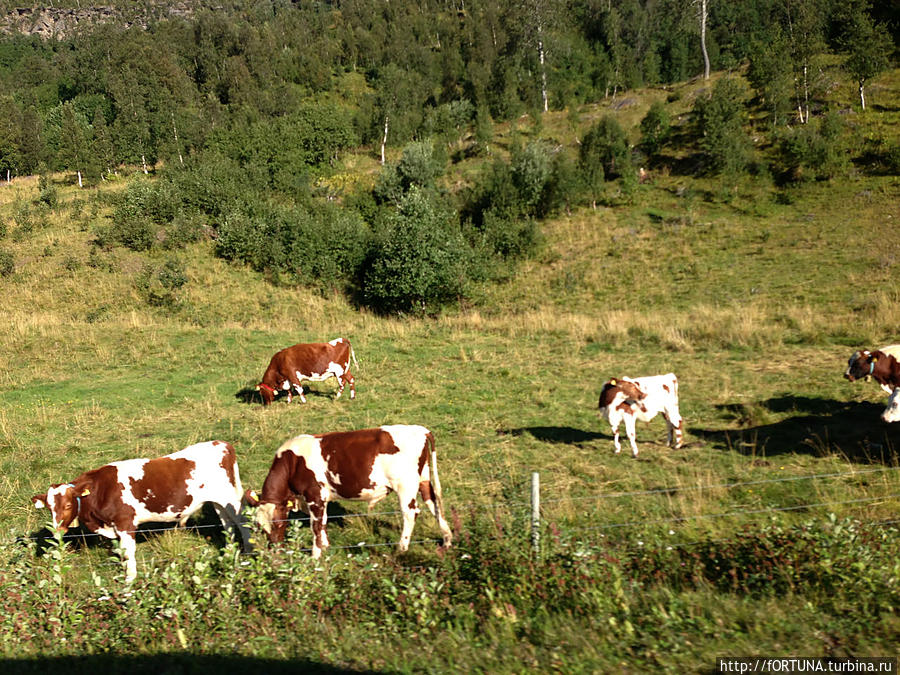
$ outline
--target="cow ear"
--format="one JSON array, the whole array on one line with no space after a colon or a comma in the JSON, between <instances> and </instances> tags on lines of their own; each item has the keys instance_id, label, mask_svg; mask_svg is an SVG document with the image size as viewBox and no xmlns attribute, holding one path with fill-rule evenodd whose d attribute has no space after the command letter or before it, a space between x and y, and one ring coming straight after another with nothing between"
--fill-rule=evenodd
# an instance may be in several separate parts
<instances>
[{"instance_id":1,"label":"cow ear","mask_svg":"<svg viewBox=\"0 0 900 675\"><path fill-rule=\"evenodd\" d=\"M39 509L46 508L47 504L46 495L36 495L31 498L35 507L35 508Z\"/></svg>"},{"instance_id":2,"label":"cow ear","mask_svg":"<svg viewBox=\"0 0 900 675\"><path fill-rule=\"evenodd\" d=\"M87 487L85 487L81 493L80 496L83 497L90 495L91 493L90 489Z\"/></svg>"},{"instance_id":3,"label":"cow ear","mask_svg":"<svg viewBox=\"0 0 900 675\"><path fill-rule=\"evenodd\" d=\"M614 378L610 380L610 384L613 386L616 386L617 384L617 380Z\"/></svg>"},{"instance_id":4,"label":"cow ear","mask_svg":"<svg viewBox=\"0 0 900 675\"><path fill-rule=\"evenodd\" d=\"M288 510L295 510L295 503L294 501L289 499L286 503L286 506Z\"/></svg>"}]
</instances>

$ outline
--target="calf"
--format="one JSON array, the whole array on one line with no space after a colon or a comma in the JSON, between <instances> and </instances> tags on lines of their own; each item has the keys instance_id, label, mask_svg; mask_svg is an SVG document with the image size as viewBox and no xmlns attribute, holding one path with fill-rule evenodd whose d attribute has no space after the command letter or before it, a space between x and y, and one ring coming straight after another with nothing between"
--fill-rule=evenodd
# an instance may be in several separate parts
<instances>
[{"instance_id":1,"label":"calf","mask_svg":"<svg viewBox=\"0 0 900 675\"><path fill-rule=\"evenodd\" d=\"M635 440L635 420L650 422L657 414L662 413L668 425L668 444L677 449L683 446L683 421L679 413L677 377L672 372L664 375L635 378L626 378L612 379L605 383L602 389L598 405L601 417L607 420L611 427L614 435L615 453L621 452L618 428L621 422L625 422L626 433L632 449L633 458L639 456Z\"/></svg>"},{"instance_id":2,"label":"calf","mask_svg":"<svg viewBox=\"0 0 900 675\"><path fill-rule=\"evenodd\" d=\"M421 426L394 425L371 429L313 435L300 435L285 442L278 450L263 485L261 498L248 492L248 504L260 505L255 518L273 544L283 541L289 509L302 508L309 513L313 532L312 555L316 559L329 544L326 532L327 504L334 499L363 500L371 507L392 491L397 493L403 517L403 527L398 547L401 552L407 550L417 514L417 493L421 495L430 512L435 516L443 535L443 546L451 546L452 534L443 515L442 492L438 476L434 438L429 430Z\"/></svg>"},{"instance_id":3,"label":"calf","mask_svg":"<svg viewBox=\"0 0 900 675\"><path fill-rule=\"evenodd\" d=\"M356 367L358 367L350 342L343 338L337 338L327 343L297 344L279 351L272 357L263 377L256 389L260 392L264 405L270 404L279 391L286 391L289 404L292 400L292 389L296 391L302 403L306 402L302 385L303 381L321 382L335 376L339 388L335 398L339 398L346 384L350 384L350 399L355 398L355 381L349 370L351 356Z\"/></svg>"},{"instance_id":4,"label":"calf","mask_svg":"<svg viewBox=\"0 0 900 675\"><path fill-rule=\"evenodd\" d=\"M890 345L874 351L865 350L855 351L848 361L848 367L844 374L845 378L852 382L859 379L875 379L886 393L892 394L896 387L900 387L900 363L897 359L900 355L900 345Z\"/></svg>"},{"instance_id":5,"label":"calf","mask_svg":"<svg viewBox=\"0 0 900 675\"><path fill-rule=\"evenodd\" d=\"M239 519L243 492L234 448L224 441L209 441L190 446L178 452L155 459L134 459L114 462L82 474L69 483L52 485L46 493L32 497L35 507L49 509L54 527L63 532L79 523L92 532L121 542L126 564L126 581L130 582L136 577L135 532L143 522L176 522L181 526L207 502L212 502L224 527L230 524L241 538L245 553L250 549L249 536Z\"/></svg>"}]
</instances>

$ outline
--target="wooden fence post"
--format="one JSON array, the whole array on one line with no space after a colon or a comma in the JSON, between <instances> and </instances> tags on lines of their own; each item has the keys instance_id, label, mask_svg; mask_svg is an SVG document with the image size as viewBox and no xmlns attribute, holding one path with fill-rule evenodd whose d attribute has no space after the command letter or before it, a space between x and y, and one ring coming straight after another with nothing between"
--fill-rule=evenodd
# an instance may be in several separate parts
<instances>
[{"instance_id":1,"label":"wooden fence post","mask_svg":"<svg viewBox=\"0 0 900 675\"><path fill-rule=\"evenodd\" d=\"M537 557L540 553L540 481L538 472L533 472L531 483L531 504L532 508L531 517L531 539L533 554Z\"/></svg>"}]
</instances>

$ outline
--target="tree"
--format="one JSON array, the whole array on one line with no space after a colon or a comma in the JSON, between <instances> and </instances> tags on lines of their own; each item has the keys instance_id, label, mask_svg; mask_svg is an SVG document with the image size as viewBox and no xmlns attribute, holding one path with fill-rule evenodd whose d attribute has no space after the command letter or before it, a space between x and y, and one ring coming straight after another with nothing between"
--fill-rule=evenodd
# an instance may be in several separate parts
<instances>
[{"instance_id":1,"label":"tree","mask_svg":"<svg viewBox=\"0 0 900 675\"><path fill-rule=\"evenodd\" d=\"M373 308L388 312L424 312L432 310L465 294L468 277L467 267L471 254L461 234L454 214L444 209L415 186L402 198L397 210L389 216L372 251L363 282L363 294L366 301Z\"/></svg>"},{"instance_id":2,"label":"tree","mask_svg":"<svg viewBox=\"0 0 900 675\"><path fill-rule=\"evenodd\" d=\"M862 110L866 110L865 87L866 83L889 67L889 55L893 49L893 43L885 26L874 22L869 14L866 2L859 5L852 13L845 30L844 43L848 52L848 56L845 66L858 84L858 93Z\"/></svg>"},{"instance_id":3,"label":"tree","mask_svg":"<svg viewBox=\"0 0 900 675\"><path fill-rule=\"evenodd\" d=\"M701 145L711 172L732 175L738 174L744 170L749 160L749 140L742 127L745 114L743 86L734 78L723 78L717 82L711 93L705 97L697 98L693 111L701 138Z\"/></svg>"}]
</instances>

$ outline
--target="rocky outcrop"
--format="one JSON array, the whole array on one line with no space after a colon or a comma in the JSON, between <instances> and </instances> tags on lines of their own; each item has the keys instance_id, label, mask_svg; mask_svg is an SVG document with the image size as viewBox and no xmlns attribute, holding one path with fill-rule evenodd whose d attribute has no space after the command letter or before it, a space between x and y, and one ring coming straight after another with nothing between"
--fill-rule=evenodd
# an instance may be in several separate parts
<instances>
[{"instance_id":1,"label":"rocky outcrop","mask_svg":"<svg viewBox=\"0 0 900 675\"><path fill-rule=\"evenodd\" d=\"M195 9L189 1L178 3L161 3L151 6L144 5L141 11L126 12L119 8L111 6L89 6L80 8L28 7L15 8L0 18L0 33L20 33L26 35L37 35L45 39L64 39L70 37L79 31L101 23L114 22L126 27L137 24L145 28L150 21L174 17L190 17Z\"/></svg>"}]
</instances>

